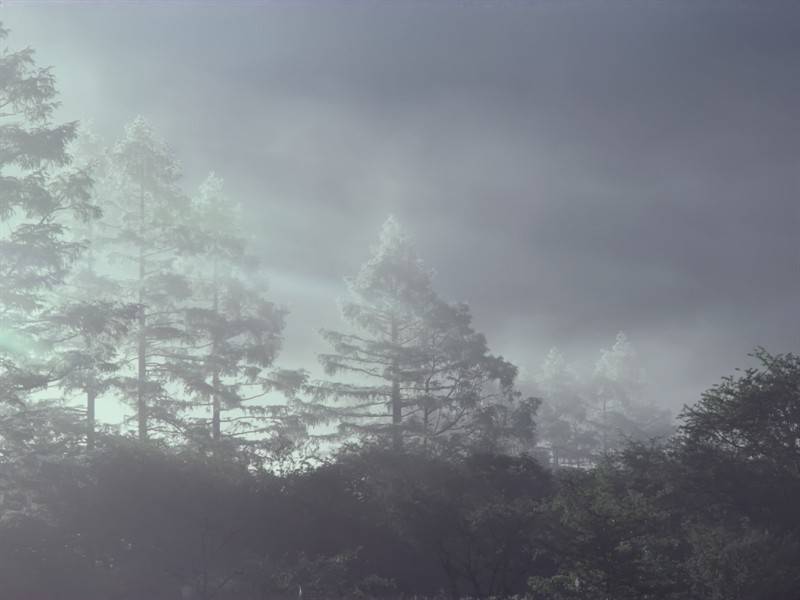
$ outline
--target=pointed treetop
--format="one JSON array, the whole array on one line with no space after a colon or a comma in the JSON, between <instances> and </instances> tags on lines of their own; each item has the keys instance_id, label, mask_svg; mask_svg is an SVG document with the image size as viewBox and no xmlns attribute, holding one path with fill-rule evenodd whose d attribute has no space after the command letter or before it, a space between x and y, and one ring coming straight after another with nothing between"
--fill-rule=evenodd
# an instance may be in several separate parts
<instances>
[{"instance_id":1,"label":"pointed treetop","mask_svg":"<svg viewBox=\"0 0 800 600\"><path fill-rule=\"evenodd\" d=\"M429 294L433 273L425 267L422 261L418 256L412 239L404 230L396 218L390 215L384 223L380 235L379 244L373 248L373 255L361 268L356 278L348 281L351 291L359 295L370 295L379 291L383 294L393 294L410 301L409 295Z\"/></svg>"},{"instance_id":2,"label":"pointed treetop","mask_svg":"<svg viewBox=\"0 0 800 600\"><path fill-rule=\"evenodd\" d=\"M393 214L390 214L384 222L382 226L381 235L380 233L381 244L389 243L394 240L404 240L408 238L401 224Z\"/></svg>"},{"instance_id":3,"label":"pointed treetop","mask_svg":"<svg viewBox=\"0 0 800 600\"><path fill-rule=\"evenodd\" d=\"M578 375L572 366L567 361L565 357L558 348L552 347L542 363L536 376L535 381L540 391L546 395L551 395L563 392L565 389L575 385L578 381Z\"/></svg>"},{"instance_id":4,"label":"pointed treetop","mask_svg":"<svg viewBox=\"0 0 800 600\"><path fill-rule=\"evenodd\" d=\"M604 377L614 381L625 381L637 384L643 384L645 379L644 372L640 364L637 352L625 333L620 331L616 336L615 342L611 348L602 350L600 359L596 363L595 372L596 376Z\"/></svg>"},{"instance_id":5,"label":"pointed treetop","mask_svg":"<svg viewBox=\"0 0 800 600\"><path fill-rule=\"evenodd\" d=\"M543 380L550 379L561 375L567 373L571 370L564 355L558 348L554 346L549 351L540 367L538 379Z\"/></svg>"},{"instance_id":6,"label":"pointed treetop","mask_svg":"<svg viewBox=\"0 0 800 600\"><path fill-rule=\"evenodd\" d=\"M222 195L224 186L224 180L213 171L211 171L200 185L198 191L199 192L198 201L202 203L216 203Z\"/></svg>"},{"instance_id":7,"label":"pointed treetop","mask_svg":"<svg viewBox=\"0 0 800 600\"><path fill-rule=\"evenodd\" d=\"M147 140L154 139L157 137L150 123L141 115L137 115L133 120L124 127L124 138L129 141L138 140Z\"/></svg>"},{"instance_id":8,"label":"pointed treetop","mask_svg":"<svg viewBox=\"0 0 800 600\"><path fill-rule=\"evenodd\" d=\"M225 180L212 170L199 186L198 192L193 199L194 206L202 214L203 225L200 227L210 227L219 233L241 236L243 217L241 204L227 195L225 189Z\"/></svg>"},{"instance_id":9,"label":"pointed treetop","mask_svg":"<svg viewBox=\"0 0 800 600\"><path fill-rule=\"evenodd\" d=\"M115 160L129 176L136 180L147 180L152 184L171 186L180 178L181 170L179 162L168 145L155 131L148 121L141 116L137 116L134 120L125 126L124 134L114 147L112 153Z\"/></svg>"},{"instance_id":10,"label":"pointed treetop","mask_svg":"<svg viewBox=\"0 0 800 600\"><path fill-rule=\"evenodd\" d=\"M115 153L119 153L123 152L128 148L140 147L154 153L172 157L172 153L165 140L158 135L150 123L143 116L138 115L129 123L124 126L124 133L122 137L115 147Z\"/></svg>"},{"instance_id":11,"label":"pointed treetop","mask_svg":"<svg viewBox=\"0 0 800 600\"><path fill-rule=\"evenodd\" d=\"M390 215L383 224L379 237L379 243L372 248L373 256L367 264L380 262L382 261L403 259L409 262L421 262L417 256L413 240L407 233L400 223L393 215Z\"/></svg>"}]
</instances>

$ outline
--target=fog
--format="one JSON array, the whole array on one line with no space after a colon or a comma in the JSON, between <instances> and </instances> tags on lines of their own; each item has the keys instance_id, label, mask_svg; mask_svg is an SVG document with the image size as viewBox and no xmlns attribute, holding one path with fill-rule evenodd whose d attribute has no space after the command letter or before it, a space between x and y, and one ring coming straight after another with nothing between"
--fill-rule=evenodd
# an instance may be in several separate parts
<instances>
[{"instance_id":1,"label":"fog","mask_svg":"<svg viewBox=\"0 0 800 600\"><path fill-rule=\"evenodd\" d=\"M251 212L249 220L270 269L273 294L291 307L283 358L292 364L312 364L321 344L315 331L339 316L333 298L344 293L342 277L356 271L386 214L395 213L414 235L443 295L468 302L493 347L527 371L537 368L548 348L557 345L573 360L591 363L619 330L625 330L641 352L657 400L673 408L692 401L758 344L782 352L798 340L792 317L799 288L796 266L798 124L794 114L800 95L795 74L800 60L794 11L707 3L601 3L590 7L548 2L489 6L479 3L411 3L407 5L278 3L108 5L100 2L34 5L10 1L2 14L17 39L35 47L40 61L53 66L59 82L62 118L92 119L105 139L116 139L123 124L139 113L150 119L180 158L191 188L212 168Z\"/></svg>"},{"instance_id":2,"label":"fog","mask_svg":"<svg viewBox=\"0 0 800 600\"><path fill-rule=\"evenodd\" d=\"M736 478L730 471L703 471L723 455L767 491L766 471L795 483L795 412L730 423L721 406L770 406L774 397L795 399L798 344L800 185L800 7L788 2L469 1L45 2L5 0L0 7L0 47L0 238L0 466L28 463L15 457L43 444L66 464L75 453L106 507L130 492L130 505L192 502L192 488L228 490L201 500L280 527L283 518L315 541L308 546L238 547L245 559L214 563L183 529L162 547L190 562L172 564L169 585L153 576L152 598L302 598L302 585L325 589L344 563L400 595L543 598L754 598L752 589L733 593L704 560L746 536L754 557L778 547L774 531L800 536L780 506L761 519L746 511L711 517L692 511ZM507 539L511 562L464 566L450 555L415 588L411 572L438 561L425 534L452 511L474 526L476 506L449 508L426 494L447 476L490 506L486 490L505 490L495 506L517 506L497 472L524 478L516 493L541 503L509 528L531 532L542 510L569 529L552 535L573 544L585 534L567 523L570 468L588 495L631 516L622 496L607 500L604 484L658 471L658 484L696 499L657 512L654 487L627 490L653 501L641 514L657 521L643 555L668 538L672 520L702 523L679 539L691 548L669 577L692 587L649 593L626 581L588 591L593 571L565 562L566 550L533 551ZM104 559L102 542L41 542L121 581L115 569L133 552L157 552L141 540L128 542L139 521L114 513L101 531L125 523ZM90 144L92 181L52 182L54 170L82 166L80 148L71 163L57 146L72 134L46 128L75 121ZM408 516L390 541L347 521L362 503ZM193 460L234 463L267 487L241 498ZM27 46L37 66L52 68L58 104L50 115L47 84L26 92L14 60ZM292 510L307 493L344 504L307 510L322 522L339 526L338 541L359 530L357 542L337 546ZM406 572L361 563L360 550L419 558ZM141 468L145 483L122 493L104 478L123 468ZM48 245L19 235L27 221L58 225L69 211L65 229L49 231ZM259 553L269 553L272 582L258 594L249 570ZM340 597L386 598L347 572ZM433 512L421 522L396 491L408 485ZM764 599L797 596L781 571ZM469 535L480 557L495 533L477 526ZM709 484L704 492L669 470L676 465ZM93 239L88 250L56 245L74 235ZM6 480L30 482L24 471L0 476L0 510ZM482 462L485 453L511 462L494 472ZM27 92L49 117L44 123L31 116ZM11 595L48 599L21 582ZM337 469L335 491L325 488L325 468ZM76 524L64 538L86 540L87 530ZM777 436L780 452L761 447L763 436ZM49 210L28 186L55 196ZM58 300L78 297L87 305L61 309ZM111 588L96 584L92 598L111 598ZM779 470L750 472L749 459ZM778 429L747 429L775 418ZM64 506L84 506L73 489ZM225 522L209 539L241 526ZM576 581L570 597L556 581ZM377 512L363 517L379 532ZM236 412L253 399L255 413ZM359 452L336 454L355 442Z\"/></svg>"}]
</instances>

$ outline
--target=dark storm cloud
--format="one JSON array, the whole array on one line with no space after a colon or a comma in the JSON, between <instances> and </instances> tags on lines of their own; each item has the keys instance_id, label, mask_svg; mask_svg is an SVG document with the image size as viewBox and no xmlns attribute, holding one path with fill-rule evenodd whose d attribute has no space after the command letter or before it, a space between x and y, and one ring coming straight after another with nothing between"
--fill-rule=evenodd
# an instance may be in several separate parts
<instances>
[{"instance_id":1,"label":"dark storm cloud","mask_svg":"<svg viewBox=\"0 0 800 600\"><path fill-rule=\"evenodd\" d=\"M176 148L193 183L214 168L252 211L253 231L273 271L274 292L293 307L287 343L288 359L308 361L319 346L313 331L337 316L332 298L343 293L340 277L356 270L386 213L394 212L411 228L445 295L472 303L477 322L498 350L532 371L549 345L558 344L586 363L623 328L644 352L659 398L677 405L745 360L744 354L757 343L779 351L798 347L798 174L800 170L800 12L787 5L744 3L374 3L33 6L11 5L2 17L15 29L13 41L33 44L59 74L66 116L92 116L111 138L137 112L149 116Z\"/></svg>"}]
</instances>

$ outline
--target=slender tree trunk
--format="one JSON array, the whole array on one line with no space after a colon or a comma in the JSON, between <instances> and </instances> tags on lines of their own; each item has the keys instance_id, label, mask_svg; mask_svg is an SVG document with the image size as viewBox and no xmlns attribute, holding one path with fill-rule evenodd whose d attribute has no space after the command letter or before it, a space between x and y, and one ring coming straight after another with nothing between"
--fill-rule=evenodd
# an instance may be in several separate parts
<instances>
[{"instance_id":1,"label":"slender tree trunk","mask_svg":"<svg viewBox=\"0 0 800 600\"><path fill-rule=\"evenodd\" d=\"M212 375L212 439L217 442L221 440L221 401L219 393L220 383L220 373L216 362L217 358L219 333L218 335L218 321L212 324L213 329L212 336L212 360L214 365ZM213 267L213 313L215 321L219 319L219 299L218 268L216 258Z\"/></svg>"},{"instance_id":2,"label":"slender tree trunk","mask_svg":"<svg viewBox=\"0 0 800 600\"><path fill-rule=\"evenodd\" d=\"M86 432L86 444L87 450L93 450L95 446L95 429L96 425L95 412L96 398L97 394L92 384L86 392L87 407Z\"/></svg>"},{"instance_id":3,"label":"slender tree trunk","mask_svg":"<svg viewBox=\"0 0 800 600\"><path fill-rule=\"evenodd\" d=\"M137 403L138 440L143 441L147 440L147 404L146 385L147 381L146 362L147 341L146 336L146 321L144 288L146 270L145 266L144 243L143 237L144 233L145 202L143 185L140 185L139 230L139 251L138 264L139 268L138 295L139 308L138 313L138 346L137 351L138 357Z\"/></svg>"},{"instance_id":4,"label":"slender tree trunk","mask_svg":"<svg viewBox=\"0 0 800 600\"><path fill-rule=\"evenodd\" d=\"M87 450L92 451L95 447L96 433L96 404L97 392L96 388L97 376L97 368L92 359L91 371L86 389L86 408L87 412L86 421L86 444ZM91 242L88 246L86 254L86 266L88 273L95 275L94 244L95 246L94 227L93 222L89 222L89 228L88 237ZM94 341L91 336L86 336L85 339L86 346L90 356L94 355L93 351Z\"/></svg>"},{"instance_id":5,"label":"slender tree trunk","mask_svg":"<svg viewBox=\"0 0 800 600\"><path fill-rule=\"evenodd\" d=\"M392 362L392 383L391 398L392 420L392 440L394 450L399 452L403 449L402 426L402 402L400 388L399 368L398 359L394 358ZM396 350L399 336L396 318L393 316L391 322L391 340L396 357Z\"/></svg>"},{"instance_id":6,"label":"slender tree trunk","mask_svg":"<svg viewBox=\"0 0 800 600\"><path fill-rule=\"evenodd\" d=\"M221 441L221 405L219 395L216 391L220 384L219 372L216 369L212 377L212 386L214 390L212 398L212 439L215 441Z\"/></svg>"},{"instance_id":7,"label":"slender tree trunk","mask_svg":"<svg viewBox=\"0 0 800 600\"><path fill-rule=\"evenodd\" d=\"M423 449L426 454L428 450L429 434L429 427L430 411L427 405L424 408L423 433ZM426 399L427 397L427 390L426 392Z\"/></svg>"}]
</instances>

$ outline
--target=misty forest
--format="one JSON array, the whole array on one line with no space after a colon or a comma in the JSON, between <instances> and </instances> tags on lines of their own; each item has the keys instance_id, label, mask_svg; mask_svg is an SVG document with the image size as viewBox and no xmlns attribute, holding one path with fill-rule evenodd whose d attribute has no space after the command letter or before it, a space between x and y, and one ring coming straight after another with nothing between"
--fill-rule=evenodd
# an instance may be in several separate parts
<instances>
[{"instance_id":1,"label":"misty forest","mask_svg":"<svg viewBox=\"0 0 800 600\"><path fill-rule=\"evenodd\" d=\"M499 155L473 148L439 163L420 132L449 113L440 106L373 152L408 144L421 156L420 178L439 176L484 207L479 218L464 198L440 208L408 169L359 205L334 200L365 189L337 183L324 163L347 165L348 152L370 155L350 139L288 169L269 167L274 151L248 155L267 144L256 124L243 124L237 146L222 150L222 137L181 139L181 131L203 132L207 121L245 119L247 111L283 110L265 93L251 98L260 109L234 103L180 129L173 89L197 90L184 109L192 116L214 95L237 93L213 87L213 64L189 67L163 51L176 87L155 87L145 73L158 70L159 37L190 35L192 6L128 6L138 46L125 51L145 66L92 80L71 61L105 21L126 21L114 6L26 7L10 3L0 28L0 594L2 600L526 599L531 600L797 600L800 594L800 359L784 341L798 343L795 316L772 327L784 337L759 334L787 288L763 288L759 306L740 321L744 342L692 347L702 335L718 340L703 324L734 313L734 286L762 286L768 265L793 264L779 278L797 280L797 254L770 259L771 222L797 223L796 209L762 219L751 215L776 209L767 196L784 192L763 182L760 197L733 196L695 209L716 221L737 210L748 231L731 242L730 230L687 219L683 233L649 234L657 253L645 278L632 268L636 245L610 235L600 246L619 250L612 268L583 270L584 294L572 293L573 261L592 260L571 212L538 211L539 236L557 245L565 267L538 274L538 258L512 257L503 239L526 235L504 200L476 182L493 168L498 179L513 166L488 164L522 150L484 132L486 144L505 148ZM659 336L614 289L629 270L647 321L705 289L690 282L676 301L656 296L689 280L676 275L658 283L663 256L692 254L694 232L711 241L708 253L736 264L714 274L708 320L690 318L682 353L703 372L685 386L680 362L652 341ZM632 154L655 153L660 165L637 173L637 191L650 185L676 197L692 186L682 181L661 182L681 160L675 124ZM264 3L232 8L232 21L214 4L215 33L202 42L209 56L238 35L235 27L293 10ZM503 84L499 63L474 50L476 80L462 69L449 79L489 92L473 106L527 91ZM389 87L425 66L397 65L358 46L341 64ZM642 192L642 205L625 205L631 229L674 226L671 199ZM621 115L650 100L645 92L606 89L603 75L624 67L603 60L588 80L597 82L597 103L617 103ZM330 286L282 286L275 266L304 262L323 273ZM714 163L693 162L735 182L734 149L759 137L745 124ZM87 115L113 80L150 102ZM564 327L498 325L522 304L529 313L563 315ZM625 3L612 18L679 19L682 9ZM579 122L584 135L636 137L638 130L605 132L589 96ZM326 19L351 18L319 3L299 16L328 44ZM592 22L598 6L531 2L530 8ZM439 60L457 60L464 39L440 56L431 29L401 33ZM287 87L318 76L319 89L337 95L336 74L308 73L300 60L297 73L280 72ZM572 160L554 125L543 129L550 165ZM351 3L338 10L365 9L377 29L388 25L397 6ZM313 121L285 124L287 145L302 135L327 145ZM319 205L283 194L288 181L314 181ZM480 235L449 236L426 211L443 211L455 232L470 218ZM734 109L748 103L729 70L718 78ZM684 132L703 127L690 105L677 103L672 109ZM520 11L525 3L466 3L455 11ZM239 54L225 69L257 78L259 62ZM766 36L773 51L800 21L795 14ZM601 204L613 193L587 176L580 189ZM91 56L104 62L126 42L111 35ZM687 4L679 46L701 35ZM796 146L766 159L794 165L793 204L796 198ZM579 110L541 92L541 110ZM414 11L423 21L434 6L407 4L393 27ZM161 12L166 24L151 38L142 20ZM611 143L594 151L600 164L622 152ZM570 68L564 53L540 85ZM382 103L414 102L410 86ZM412 206L390 198L419 193L425 198ZM705 260L699 251L683 264L687 273ZM463 118L467 100L452 107L452 123ZM671 82L681 90L702 85L692 78ZM355 25L340 44L361 44ZM587 218L601 228L609 222L596 211ZM776 98L759 110L780 114ZM353 101L355 115L376 110ZM596 37L574 42L589 52ZM659 324L667 337L677 319ZM454 125L453 148L465 142ZM534 191L516 209L537 203ZM759 259L733 258L758 250Z\"/></svg>"}]
</instances>

